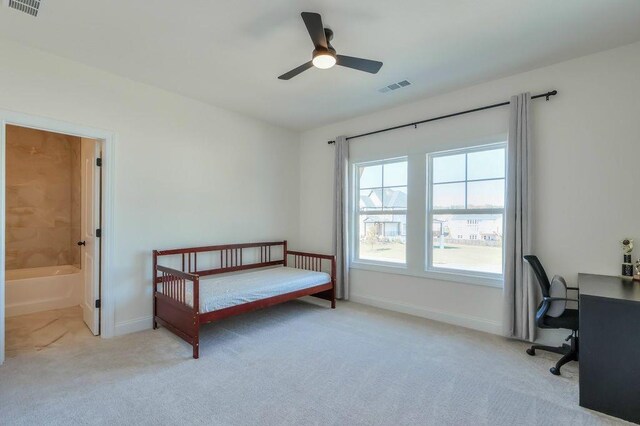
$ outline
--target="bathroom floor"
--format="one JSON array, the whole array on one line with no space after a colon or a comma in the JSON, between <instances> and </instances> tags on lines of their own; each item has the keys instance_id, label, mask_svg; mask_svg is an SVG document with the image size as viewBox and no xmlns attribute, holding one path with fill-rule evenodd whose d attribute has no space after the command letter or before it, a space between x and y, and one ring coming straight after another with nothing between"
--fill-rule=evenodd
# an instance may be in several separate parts
<instances>
[{"instance_id":1,"label":"bathroom floor","mask_svg":"<svg viewBox=\"0 0 640 426\"><path fill-rule=\"evenodd\" d=\"M38 352L53 347L68 346L75 345L83 341L94 337L83 321L80 305L69 308L53 310L6 318L6 357L11 358L21 354Z\"/></svg>"}]
</instances>

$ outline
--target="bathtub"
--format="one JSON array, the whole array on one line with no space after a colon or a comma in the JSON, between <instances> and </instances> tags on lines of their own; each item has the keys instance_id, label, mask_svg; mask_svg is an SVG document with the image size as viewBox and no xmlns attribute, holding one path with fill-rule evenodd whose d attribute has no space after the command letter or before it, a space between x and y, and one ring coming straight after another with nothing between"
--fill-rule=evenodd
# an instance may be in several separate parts
<instances>
[{"instance_id":1,"label":"bathtub","mask_svg":"<svg viewBox=\"0 0 640 426\"><path fill-rule=\"evenodd\" d=\"M7 317L54 309L59 309L79 305L81 301L83 289L83 275L80 269L71 265L56 266L9 270L5 270L5 311Z\"/></svg>"}]
</instances>

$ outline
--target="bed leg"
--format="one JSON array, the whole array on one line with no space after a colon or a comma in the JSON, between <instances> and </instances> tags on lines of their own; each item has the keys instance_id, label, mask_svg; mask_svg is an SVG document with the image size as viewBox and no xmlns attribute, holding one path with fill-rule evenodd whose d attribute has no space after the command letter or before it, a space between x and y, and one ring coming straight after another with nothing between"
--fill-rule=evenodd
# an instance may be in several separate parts
<instances>
[{"instance_id":1,"label":"bed leg","mask_svg":"<svg viewBox=\"0 0 640 426\"><path fill-rule=\"evenodd\" d=\"M193 357L194 359L198 359L199 357L199 330L196 330L196 331L192 345L193 349Z\"/></svg>"},{"instance_id":2,"label":"bed leg","mask_svg":"<svg viewBox=\"0 0 640 426\"><path fill-rule=\"evenodd\" d=\"M154 317L153 324L153 329L155 329L153 330L158 329L158 324L155 319Z\"/></svg>"},{"instance_id":3,"label":"bed leg","mask_svg":"<svg viewBox=\"0 0 640 426\"><path fill-rule=\"evenodd\" d=\"M331 308L334 309L336 308L336 297L335 284L332 289L331 296L332 294L331 303Z\"/></svg>"},{"instance_id":4,"label":"bed leg","mask_svg":"<svg viewBox=\"0 0 640 426\"><path fill-rule=\"evenodd\" d=\"M193 344L193 357L194 359L198 359L199 357L199 345L198 341L195 341Z\"/></svg>"}]
</instances>

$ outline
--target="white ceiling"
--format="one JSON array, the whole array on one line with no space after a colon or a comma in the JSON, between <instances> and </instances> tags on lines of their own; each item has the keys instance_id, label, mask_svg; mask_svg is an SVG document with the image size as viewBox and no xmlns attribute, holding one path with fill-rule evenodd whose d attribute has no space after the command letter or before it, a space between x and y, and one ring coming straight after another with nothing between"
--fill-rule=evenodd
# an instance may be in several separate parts
<instances>
[{"instance_id":1,"label":"white ceiling","mask_svg":"<svg viewBox=\"0 0 640 426\"><path fill-rule=\"evenodd\" d=\"M307 129L482 81L519 72L640 40L640 0L407 0L392 2L385 0L252 0L43 0L39 17L35 18L4 7L0 7L0 36L121 75L292 129ZM290 81L277 80L277 76L309 60L313 47L300 16L301 11L321 12L325 26L332 27L335 34L333 44L338 53L383 61L384 65L377 76L340 67L327 70L310 69ZM379 88L404 79L412 81L410 87L383 94L378 92Z\"/></svg>"}]
</instances>

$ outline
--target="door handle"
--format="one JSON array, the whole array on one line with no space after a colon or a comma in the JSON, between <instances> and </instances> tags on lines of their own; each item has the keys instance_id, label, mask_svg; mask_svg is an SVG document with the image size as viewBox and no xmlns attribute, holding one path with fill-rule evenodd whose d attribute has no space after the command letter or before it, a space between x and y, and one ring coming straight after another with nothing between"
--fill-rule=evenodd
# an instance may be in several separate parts
<instances>
[{"instance_id":1,"label":"door handle","mask_svg":"<svg viewBox=\"0 0 640 426\"><path fill-rule=\"evenodd\" d=\"M80 246L85 246L86 244L86 242L84 241L81 241L77 242L77 245Z\"/></svg>"}]
</instances>

